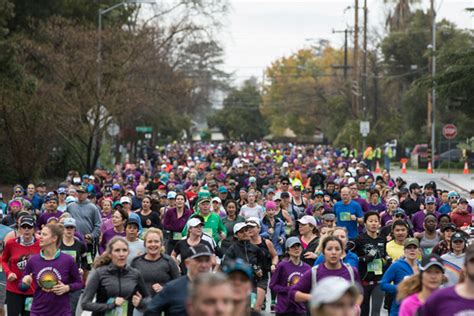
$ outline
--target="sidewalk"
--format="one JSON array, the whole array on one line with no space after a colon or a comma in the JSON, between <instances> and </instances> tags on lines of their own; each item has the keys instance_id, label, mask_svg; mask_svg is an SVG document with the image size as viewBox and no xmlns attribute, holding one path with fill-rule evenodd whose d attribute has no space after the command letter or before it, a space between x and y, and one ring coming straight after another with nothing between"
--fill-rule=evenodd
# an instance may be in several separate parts
<instances>
[{"instance_id":1,"label":"sidewalk","mask_svg":"<svg viewBox=\"0 0 474 316\"><path fill-rule=\"evenodd\" d=\"M451 185L456 187L461 190L467 193L474 189L474 175L472 174L451 174L448 178L448 175L444 175L441 179L442 181L446 182Z\"/></svg>"}]
</instances>

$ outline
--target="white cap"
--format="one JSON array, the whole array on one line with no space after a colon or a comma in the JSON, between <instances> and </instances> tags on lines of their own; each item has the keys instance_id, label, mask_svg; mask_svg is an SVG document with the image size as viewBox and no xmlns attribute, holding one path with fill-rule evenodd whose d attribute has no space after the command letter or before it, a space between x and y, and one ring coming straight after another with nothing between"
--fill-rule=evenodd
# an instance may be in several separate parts
<instances>
[{"instance_id":1,"label":"white cap","mask_svg":"<svg viewBox=\"0 0 474 316\"><path fill-rule=\"evenodd\" d=\"M354 159L350 162L353 163L358 163L357 159Z\"/></svg>"},{"instance_id":2,"label":"white cap","mask_svg":"<svg viewBox=\"0 0 474 316\"><path fill-rule=\"evenodd\" d=\"M173 191L169 191L167 194L167 199L175 199L177 194L175 194L177 193Z\"/></svg>"},{"instance_id":3,"label":"white cap","mask_svg":"<svg viewBox=\"0 0 474 316\"><path fill-rule=\"evenodd\" d=\"M252 177L249 178L249 182L251 183L256 182L256 178L252 176Z\"/></svg>"},{"instance_id":4,"label":"white cap","mask_svg":"<svg viewBox=\"0 0 474 316\"><path fill-rule=\"evenodd\" d=\"M290 167L289 166L288 162L283 162L282 167L286 168Z\"/></svg>"},{"instance_id":5,"label":"white cap","mask_svg":"<svg viewBox=\"0 0 474 316\"><path fill-rule=\"evenodd\" d=\"M321 305L333 303L340 299L342 297L348 292L355 297L359 296L359 291L357 287L346 280L340 277L331 276L325 278L318 282L316 286L313 290L311 294L311 308L319 308Z\"/></svg>"},{"instance_id":6,"label":"white cap","mask_svg":"<svg viewBox=\"0 0 474 316\"><path fill-rule=\"evenodd\" d=\"M198 218L194 218L194 217L190 219L189 218L188 224L187 222L188 227L195 227L199 225L203 225L202 221Z\"/></svg>"},{"instance_id":7,"label":"white cap","mask_svg":"<svg viewBox=\"0 0 474 316\"><path fill-rule=\"evenodd\" d=\"M316 168L317 170L321 170L322 168L322 166L321 165L317 165Z\"/></svg>"},{"instance_id":8,"label":"white cap","mask_svg":"<svg viewBox=\"0 0 474 316\"><path fill-rule=\"evenodd\" d=\"M236 223L233 228L234 235L235 234L238 232L242 229L246 227L248 227L247 223L243 222L239 222L241 223Z\"/></svg>"},{"instance_id":9,"label":"white cap","mask_svg":"<svg viewBox=\"0 0 474 316\"><path fill-rule=\"evenodd\" d=\"M278 193L277 191L273 198L273 201L281 200L281 192L278 191Z\"/></svg>"},{"instance_id":10,"label":"white cap","mask_svg":"<svg viewBox=\"0 0 474 316\"><path fill-rule=\"evenodd\" d=\"M131 199L127 196L123 196L120 198L120 202L121 204L126 203L131 204Z\"/></svg>"},{"instance_id":11,"label":"white cap","mask_svg":"<svg viewBox=\"0 0 474 316\"><path fill-rule=\"evenodd\" d=\"M161 169L166 169L167 165L166 164L162 164L161 167Z\"/></svg>"},{"instance_id":12,"label":"white cap","mask_svg":"<svg viewBox=\"0 0 474 316\"><path fill-rule=\"evenodd\" d=\"M313 226L317 226L316 221L314 217L310 215L306 215L297 220L299 223L304 224L312 224Z\"/></svg>"},{"instance_id":13,"label":"white cap","mask_svg":"<svg viewBox=\"0 0 474 316\"><path fill-rule=\"evenodd\" d=\"M246 222L248 226L256 227L256 226L260 227L261 226L260 221L260 219L256 217L248 217L250 218L246 219Z\"/></svg>"},{"instance_id":14,"label":"white cap","mask_svg":"<svg viewBox=\"0 0 474 316\"><path fill-rule=\"evenodd\" d=\"M355 183L355 179L351 177L351 178L348 179L348 184L350 184Z\"/></svg>"},{"instance_id":15,"label":"white cap","mask_svg":"<svg viewBox=\"0 0 474 316\"><path fill-rule=\"evenodd\" d=\"M353 175L349 172L347 172L343 174L345 175L343 176L347 177L351 177Z\"/></svg>"},{"instance_id":16,"label":"white cap","mask_svg":"<svg viewBox=\"0 0 474 316\"><path fill-rule=\"evenodd\" d=\"M217 201L220 205L222 203L221 199L219 197L215 197L213 198L212 198L211 202Z\"/></svg>"}]
</instances>

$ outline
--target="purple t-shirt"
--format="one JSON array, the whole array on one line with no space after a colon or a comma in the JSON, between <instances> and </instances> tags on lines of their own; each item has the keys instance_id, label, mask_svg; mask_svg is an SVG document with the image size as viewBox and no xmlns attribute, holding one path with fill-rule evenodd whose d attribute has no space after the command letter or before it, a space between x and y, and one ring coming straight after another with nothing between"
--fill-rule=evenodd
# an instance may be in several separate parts
<instances>
[{"instance_id":1,"label":"purple t-shirt","mask_svg":"<svg viewBox=\"0 0 474 316\"><path fill-rule=\"evenodd\" d=\"M412 218L413 228L414 232L424 232L424 230L425 230L423 226L425 217L426 215L424 211L422 209L414 214ZM435 212L431 213L436 216L437 219L440 215L440 213L436 211Z\"/></svg>"},{"instance_id":2,"label":"purple t-shirt","mask_svg":"<svg viewBox=\"0 0 474 316\"><path fill-rule=\"evenodd\" d=\"M327 277L332 276L339 277L349 281L350 282L352 281L348 266L347 267L344 263L340 269L332 270L327 269L324 264L320 264L305 272L297 284L292 287L289 292L289 300L295 300L295 295L297 291L310 294L313 286L312 281L312 269L317 269L316 280L318 282ZM357 268L351 267L354 273L354 282L360 286L360 278Z\"/></svg>"},{"instance_id":3,"label":"purple t-shirt","mask_svg":"<svg viewBox=\"0 0 474 316\"><path fill-rule=\"evenodd\" d=\"M50 315L59 315L70 316L72 313L69 301L69 294L57 295L52 292L51 288L60 282L70 286L70 292L82 289L83 283L79 272L73 257L65 253L59 252L59 256L53 260L45 260L39 254L31 256L22 275L25 276L31 273L33 281L35 285L35 290L30 314L31 316Z\"/></svg>"},{"instance_id":4,"label":"purple t-shirt","mask_svg":"<svg viewBox=\"0 0 474 316\"><path fill-rule=\"evenodd\" d=\"M104 232L102 236L101 241L99 245L99 251L101 255L105 250L107 245L107 244L113 237L118 236L125 237L126 234L125 229L123 232L119 233L114 230L113 227L112 228Z\"/></svg>"},{"instance_id":5,"label":"purple t-shirt","mask_svg":"<svg viewBox=\"0 0 474 316\"><path fill-rule=\"evenodd\" d=\"M424 305L422 306L420 315L425 316L444 315L465 316L474 315L474 300L470 300L462 297L457 294L455 290L455 286L435 291L428 299Z\"/></svg>"},{"instance_id":6,"label":"purple t-shirt","mask_svg":"<svg viewBox=\"0 0 474 316\"><path fill-rule=\"evenodd\" d=\"M303 262L297 266L288 260L283 260L277 265L276 269L271 278L269 286L277 295L277 303L275 307L275 313L296 313L301 314L306 312L306 307L304 303L299 303L289 299L288 294L290 287L298 283L305 272L311 269L309 265Z\"/></svg>"}]
</instances>

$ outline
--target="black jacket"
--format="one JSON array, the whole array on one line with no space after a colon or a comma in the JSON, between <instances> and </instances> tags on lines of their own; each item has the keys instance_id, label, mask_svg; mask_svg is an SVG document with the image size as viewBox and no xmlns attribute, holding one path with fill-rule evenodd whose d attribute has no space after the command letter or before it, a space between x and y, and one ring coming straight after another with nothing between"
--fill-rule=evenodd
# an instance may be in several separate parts
<instances>
[{"instance_id":1,"label":"black jacket","mask_svg":"<svg viewBox=\"0 0 474 316\"><path fill-rule=\"evenodd\" d=\"M250 243L250 241L235 241L227 250L224 256L223 261L223 265L227 264L229 260L234 260L238 258L242 259L245 262L252 266L254 270L258 268L262 268L262 263L265 262L265 255L262 249Z\"/></svg>"},{"instance_id":2,"label":"black jacket","mask_svg":"<svg viewBox=\"0 0 474 316\"><path fill-rule=\"evenodd\" d=\"M361 280L370 282L371 281L380 281L387 266L386 239L386 237L379 235L374 239L370 237L367 233L363 233L356 238L354 251L359 257L359 272ZM381 265L381 270L374 272L368 270L375 270L368 267L374 267L377 262Z\"/></svg>"}]
</instances>

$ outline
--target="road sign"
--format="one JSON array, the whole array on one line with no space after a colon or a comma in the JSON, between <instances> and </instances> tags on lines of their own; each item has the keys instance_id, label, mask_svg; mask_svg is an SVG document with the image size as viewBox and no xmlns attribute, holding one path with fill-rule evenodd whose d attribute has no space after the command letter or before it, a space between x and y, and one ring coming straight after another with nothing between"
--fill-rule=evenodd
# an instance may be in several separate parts
<instances>
[{"instance_id":1,"label":"road sign","mask_svg":"<svg viewBox=\"0 0 474 316\"><path fill-rule=\"evenodd\" d=\"M361 121L360 124L360 133L361 133L363 137L365 137L369 134L370 130L370 122L368 121Z\"/></svg>"},{"instance_id":2,"label":"road sign","mask_svg":"<svg viewBox=\"0 0 474 316\"><path fill-rule=\"evenodd\" d=\"M443 126L443 135L446 139L450 140L455 138L457 135L457 129L455 125L453 124L447 124Z\"/></svg>"},{"instance_id":3,"label":"road sign","mask_svg":"<svg viewBox=\"0 0 474 316\"><path fill-rule=\"evenodd\" d=\"M145 133L151 133L153 130L153 128L149 126L136 126L136 132Z\"/></svg>"},{"instance_id":4,"label":"road sign","mask_svg":"<svg viewBox=\"0 0 474 316\"><path fill-rule=\"evenodd\" d=\"M120 131L120 127L116 123L112 123L107 127L107 131L110 136L113 137L118 135Z\"/></svg>"}]
</instances>

